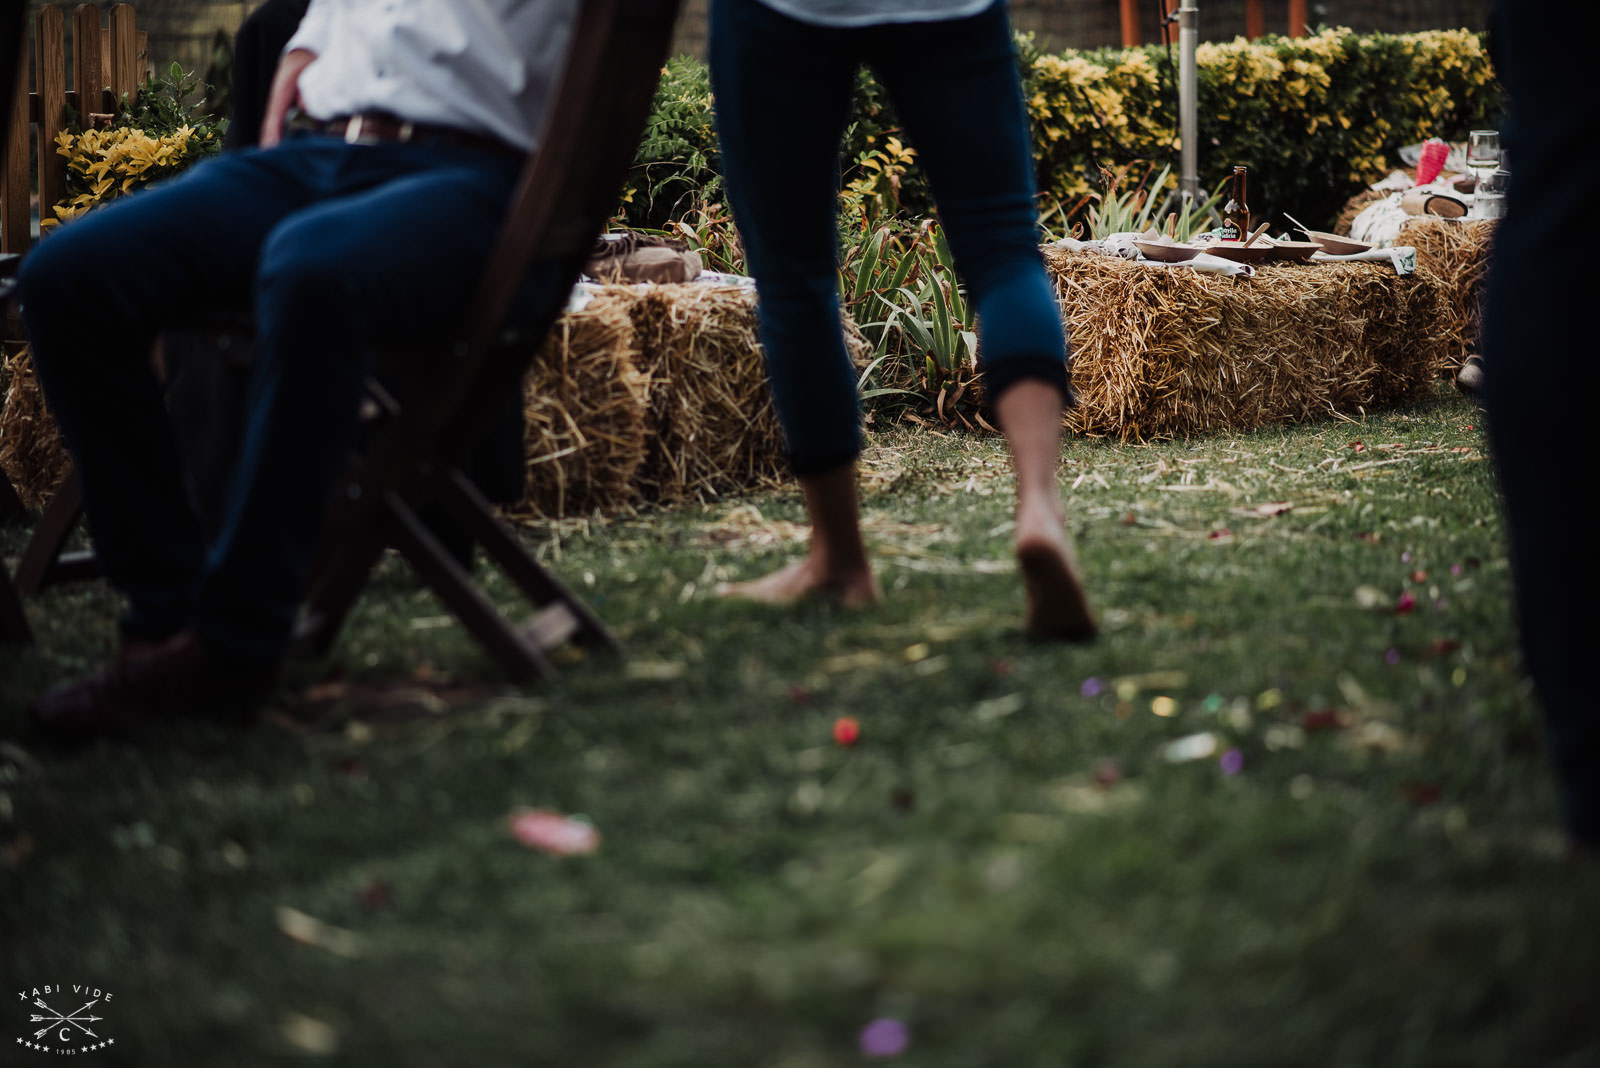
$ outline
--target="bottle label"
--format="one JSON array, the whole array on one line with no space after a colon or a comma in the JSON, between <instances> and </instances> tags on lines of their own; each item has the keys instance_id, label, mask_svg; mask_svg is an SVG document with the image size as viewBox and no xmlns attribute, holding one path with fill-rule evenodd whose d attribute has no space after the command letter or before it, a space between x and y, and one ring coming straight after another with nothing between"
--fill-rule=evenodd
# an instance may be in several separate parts
<instances>
[{"instance_id":1,"label":"bottle label","mask_svg":"<svg viewBox=\"0 0 1600 1068\"><path fill-rule=\"evenodd\" d=\"M1238 226L1233 221L1225 221L1220 229L1220 236L1222 240L1227 240L1236 241L1241 239L1242 235Z\"/></svg>"}]
</instances>

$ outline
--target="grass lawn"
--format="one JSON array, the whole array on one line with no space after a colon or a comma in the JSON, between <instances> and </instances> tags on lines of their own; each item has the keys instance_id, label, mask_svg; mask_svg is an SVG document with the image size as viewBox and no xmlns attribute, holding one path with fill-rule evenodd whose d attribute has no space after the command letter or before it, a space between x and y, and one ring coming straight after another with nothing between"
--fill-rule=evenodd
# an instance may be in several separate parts
<instances>
[{"instance_id":1,"label":"grass lawn","mask_svg":"<svg viewBox=\"0 0 1600 1068\"><path fill-rule=\"evenodd\" d=\"M1535 708L1518 670L1503 536L1477 409L1443 394L1422 406L1366 419L1145 447L1071 441L1062 474L1103 636L1091 647L1030 646L1019 637L1020 592L1009 554L1009 472L998 440L893 431L874 434L866 461L866 517L887 598L879 609L774 609L717 600L716 581L761 573L799 549L801 511L793 493L771 493L528 533L621 633L627 659L574 659L554 684L511 689L399 567L387 565L329 663L299 667L269 722L245 734L190 726L68 757L31 747L21 732L24 706L44 684L86 671L109 652L115 601L99 584L53 592L29 605L39 644L0 652L0 1041L3 1063L48 1063L23 1045L34 987L66 985L42 1000L70 1012L76 983L112 992L95 1027L117 1043L92 1063L136 1065L450 1065L827 1066L866 1063L857 1034L876 1017L906 1025L908 1066L1599 1064L1600 866L1565 862ZM603 837L594 855L555 858L513 840L506 815L521 805L586 815ZM835 745L831 728L843 714L861 721L857 745ZM8 528L0 545L14 555L24 532Z\"/></svg>"}]
</instances>

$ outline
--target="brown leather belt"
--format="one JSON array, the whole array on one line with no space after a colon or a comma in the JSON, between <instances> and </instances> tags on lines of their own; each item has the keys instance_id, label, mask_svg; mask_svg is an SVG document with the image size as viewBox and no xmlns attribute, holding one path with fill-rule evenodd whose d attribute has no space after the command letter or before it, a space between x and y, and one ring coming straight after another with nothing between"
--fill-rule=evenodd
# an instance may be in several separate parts
<instances>
[{"instance_id":1,"label":"brown leather belt","mask_svg":"<svg viewBox=\"0 0 1600 1068\"><path fill-rule=\"evenodd\" d=\"M524 155L522 151L497 138L445 125L415 123L382 113L365 113L324 120L315 119L302 113L291 118L288 124L293 128L337 137L351 144L408 143L444 143L514 155Z\"/></svg>"}]
</instances>

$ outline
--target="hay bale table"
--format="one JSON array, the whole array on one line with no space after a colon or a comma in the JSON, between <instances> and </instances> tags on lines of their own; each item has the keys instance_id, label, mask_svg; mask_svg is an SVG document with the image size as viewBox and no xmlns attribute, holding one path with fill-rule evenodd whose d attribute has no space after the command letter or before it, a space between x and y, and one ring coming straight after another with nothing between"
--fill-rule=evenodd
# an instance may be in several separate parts
<instances>
[{"instance_id":1,"label":"hay bale table","mask_svg":"<svg viewBox=\"0 0 1600 1068\"><path fill-rule=\"evenodd\" d=\"M1450 333L1439 353L1434 373L1442 377L1450 377L1468 355L1479 351L1483 293L1491 263L1494 236L1499 220L1448 220L1419 216L1401 228L1398 243L1411 245L1417 250L1417 273L1432 281L1439 290L1446 309Z\"/></svg>"},{"instance_id":2,"label":"hay bale table","mask_svg":"<svg viewBox=\"0 0 1600 1068\"><path fill-rule=\"evenodd\" d=\"M1046 248L1045 257L1062 305L1072 349L1072 383L1080 404L1067 414L1069 429L1086 436L1145 441L1306 421L1336 413L1352 415L1422 397L1430 386L1436 352L1449 341L1450 329L1436 283L1418 274L1399 277L1389 265L1376 263L1290 264L1260 267L1253 278L1204 274L1184 268L1161 268L1108 256Z\"/></svg>"}]
</instances>

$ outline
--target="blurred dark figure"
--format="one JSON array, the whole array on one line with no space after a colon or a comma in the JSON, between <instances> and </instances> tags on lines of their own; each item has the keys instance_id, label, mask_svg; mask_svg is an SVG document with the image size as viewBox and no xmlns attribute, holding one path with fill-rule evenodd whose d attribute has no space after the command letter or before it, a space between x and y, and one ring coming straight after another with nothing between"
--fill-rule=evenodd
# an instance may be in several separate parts
<instances>
[{"instance_id":1,"label":"blurred dark figure","mask_svg":"<svg viewBox=\"0 0 1600 1068\"><path fill-rule=\"evenodd\" d=\"M1592 73L1582 64L1556 59L1570 51L1570 27L1553 6L1498 1L1491 19L1491 52L1510 99L1509 129L1502 131L1513 175L1506 218L1497 233L1494 263L1486 301L1484 349L1493 371L1485 390L1491 444L1504 495L1524 657L1544 710L1550 751L1560 778L1564 816L1575 846L1593 851L1600 846L1600 745L1589 643L1596 589L1587 483L1576 466L1591 450L1592 401L1579 386L1588 371L1593 347L1593 303L1600 274L1592 258L1572 254L1570 238L1587 230L1593 205L1600 200L1600 175L1590 155L1600 143L1600 111L1582 101L1593 101Z\"/></svg>"},{"instance_id":2,"label":"blurred dark figure","mask_svg":"<svg viewBox=\"0 0 1600 1068\"><path fill-rule=\"evenodd\" d=\"M259 141L262 121L273 76L283 49L297 29L309 5L309 0L267 0L242 23L234 40L229 125L223 145L229 149L255 146Z\"/></svg>"}]
</instances>

